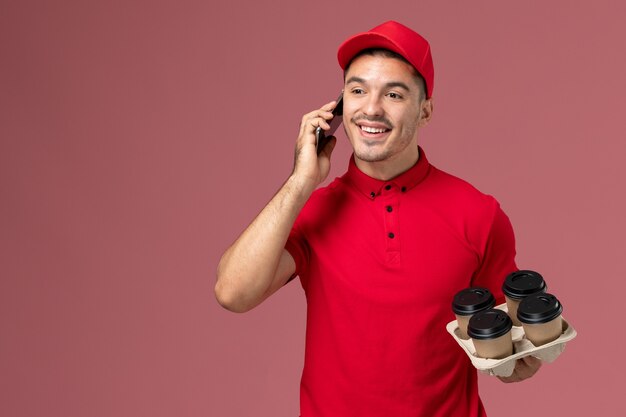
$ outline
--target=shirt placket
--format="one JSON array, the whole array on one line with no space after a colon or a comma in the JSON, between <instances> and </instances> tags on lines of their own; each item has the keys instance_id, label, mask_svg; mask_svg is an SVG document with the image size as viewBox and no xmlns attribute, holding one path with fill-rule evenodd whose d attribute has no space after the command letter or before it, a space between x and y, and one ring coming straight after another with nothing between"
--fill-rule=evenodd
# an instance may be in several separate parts
<instances>
[{"instance_id":1,"label":"shirt placket","mask_svg":"<svg viewBox=\"0 0 626 417\"><path fill-rule=\"evenodd\" d=\"M399 229L399 210L400 190L396 184L388 183L382 187L379 209L383 211L385 231L385 245L386 251L385 255L387 264L396 265L400 264L401 259L400 246L401 232Z\"/></svg>"}]
</instances>

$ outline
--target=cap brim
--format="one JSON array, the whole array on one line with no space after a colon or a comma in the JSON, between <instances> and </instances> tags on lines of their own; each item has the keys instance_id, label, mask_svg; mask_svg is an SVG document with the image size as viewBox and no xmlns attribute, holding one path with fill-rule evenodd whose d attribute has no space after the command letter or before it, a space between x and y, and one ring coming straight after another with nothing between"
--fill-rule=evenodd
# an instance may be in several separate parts
<instances>
[{"instance_id":1,"label":"cap brim","mask_svg":"<svg viewBox=\"0 0 626 417\"><path fill-rule=\"evenodd\" d=\"M382 48L390 50L399 54L406 58L407 56L406 52L395 43L388 38L380 34L366 32L352 37L348 39L339 47L338 54L338 59L340 67L345 70L346 67L354 57L360 52L366 49L378 48Z\"/></svg>"}]
</instances>

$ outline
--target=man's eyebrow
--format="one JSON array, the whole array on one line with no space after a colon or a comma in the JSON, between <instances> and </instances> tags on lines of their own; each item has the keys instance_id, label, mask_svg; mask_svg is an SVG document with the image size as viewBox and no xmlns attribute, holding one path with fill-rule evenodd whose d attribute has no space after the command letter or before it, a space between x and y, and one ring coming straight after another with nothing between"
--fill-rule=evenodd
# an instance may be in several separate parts
<instances>
[{"instance_id":1,"label":"man's eyebrow","mask_svg":"<svg viewBox=\"0 0 626 417\"><path fill-rule=\"evenodd\" d=\"M392 81L384 84L386 88L391 88L398 87L403 89L407 91L411 91L411 90L408 85L402 82L398 81ZM346 84L355 83L367 84L366 80L362 78L355 76L353 76L346 80Z\"/></svg>"},{"instance_id":2,"label":"man's eyebrow","mask_svg":"<svg viewBox=\"0 0 626 417\"><path fill-rule=\"evenodd\" d=\"M407 91L411 91L411 88L410 90L409 86L402 82L396 81L394 82L390 82L385 84L386 87L389 88L398 87L402 88Z\"/></svg>"},{"instance_id":3,"label":"man's eyebrow","mask_svg":"<svg viewBox=\"0 0 626 417\"><path fill-rule=\"evenodd\" d=\"M355 76L353 76L346 80L346 84L353 83L365 83L365 80L362 78Z\"/></svg>"}]
</instances>

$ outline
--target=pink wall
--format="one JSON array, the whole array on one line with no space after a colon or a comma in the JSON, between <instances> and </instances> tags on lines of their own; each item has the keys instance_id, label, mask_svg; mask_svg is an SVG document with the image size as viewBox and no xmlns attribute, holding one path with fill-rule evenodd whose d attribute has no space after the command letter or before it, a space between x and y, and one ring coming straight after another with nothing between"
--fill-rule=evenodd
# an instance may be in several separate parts
<instances>
[{"instance_id":1,"label":"pink wall","mask_svg":"<svg viewBox=\"0 0 626 417\"><path fill-rule=\"evenodd\" d=\"M213 298L214 270L222 252L268 200L289 173L300 115L335 97L342 81L334 55L344 37L392 18L418 29L432 42L436 69L435 118L422 134L422 144L434 164L466 179L499 199L517 229L519 266L541 270L565 305L565 316L580 333L557 362L547 366L531 381L509 386L482 375L481 393L490 415L527 416L531 406L542 409L534 415L624 416L623 380L625 332L612 330L624 297L626 212L623 123L626 63L623 22L626 8L620 1L466 2L402 1L317 2L272 1L224 2L220 7L202 1L86 1L40 2L6 0L0 10L0 416L273 416L297 417L299 377L303 358L304 296L296 282L250 313L238 315L221 310ZM344 138L335 153L332 178L344 170L350 150Z\"/></svg>"}]
</instances>

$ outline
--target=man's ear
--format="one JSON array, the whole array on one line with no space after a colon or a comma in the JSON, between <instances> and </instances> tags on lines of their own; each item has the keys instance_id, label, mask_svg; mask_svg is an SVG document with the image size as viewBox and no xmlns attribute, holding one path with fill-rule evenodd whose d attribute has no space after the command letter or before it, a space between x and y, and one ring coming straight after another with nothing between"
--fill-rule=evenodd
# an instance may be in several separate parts
<instances>
[{"instance_id":1,"label":"man's ear","mask_svg":"<svg viewBox=\"0 0 626 417\"><path fill-rule=\"evenodd\" d=\"M418 127L422 127L426 126L432 117L433 109L433 101L432 97L429 99L423 100L420 104L420 118L418 122Z\"/></svg>"}]
</instances>

